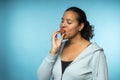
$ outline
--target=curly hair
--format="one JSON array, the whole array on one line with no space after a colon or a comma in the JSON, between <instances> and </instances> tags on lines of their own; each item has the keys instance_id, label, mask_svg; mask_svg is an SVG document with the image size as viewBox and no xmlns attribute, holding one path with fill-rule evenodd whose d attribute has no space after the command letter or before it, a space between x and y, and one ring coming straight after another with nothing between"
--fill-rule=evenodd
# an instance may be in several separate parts
<instances>
[{"instance_id":1,"label":"curly hair","mask_svg":"<svg viewBox=\"0 0 120 80\"><path fill-rule=\"evenodd\" d=\"M84 23L84 27L80 32L82 37L89 41L89 40L93 38L94 35L93 32L94 31L92 26L90 24L88 20L87 22L87 18L85 12L81 9L77 7L72 7L68 8L65 12L69 11L73 11L73 12L77 13L78 17L77 16L77 20L79 24Z\"/></svg>"}]
</instances>

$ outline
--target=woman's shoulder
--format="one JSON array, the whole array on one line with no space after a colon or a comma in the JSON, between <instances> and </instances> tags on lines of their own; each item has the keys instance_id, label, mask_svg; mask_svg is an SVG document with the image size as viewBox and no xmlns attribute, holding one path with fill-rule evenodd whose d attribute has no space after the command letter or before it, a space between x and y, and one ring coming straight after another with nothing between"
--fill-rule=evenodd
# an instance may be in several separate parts
<instances>
[{"instance_id":1,"label":"woman's shoulder","mask_svg":"<svg viewBox=\"0 0 120 80\"><path fill-rule=\"evenodd\" d=\"M103 48L99 46L96 42L91 42L91 43L89 47L92 51L103 51Z\"/></svg>"},{"instance_id":2,"label":"woman's shoulder","mask_svg":"<svg viewBox=\"0 0 120 80\"><path fill-rule=\"evenodd\" d=\"M90 47L90 48L92 51L93 56L96 57L94 56L98 57L101 56L105 56L104 51L105 50L96 43L97 42L92 42L91 46Z\"/></svg>"},{"instance_id":3,"label":"woman's shoulder","mask_svg":"<svg viewBox=\"0 0 120 80\"><path fill-rule=\"evenodd\" d=\"M96 56L105 55L104 53L104 49L101 47L95 42L91 42L91 43L88 47L86 51L92 55L92 56Z\"/></svg>"}]
</instances>

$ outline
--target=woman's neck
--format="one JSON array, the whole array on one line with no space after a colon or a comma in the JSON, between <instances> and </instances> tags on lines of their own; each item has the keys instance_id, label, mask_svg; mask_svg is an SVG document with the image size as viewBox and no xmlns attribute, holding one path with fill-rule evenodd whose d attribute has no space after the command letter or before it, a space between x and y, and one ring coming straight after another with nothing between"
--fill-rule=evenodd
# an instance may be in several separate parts
<instances>
[{"instance_id":1,"label":"woman's neck","mask_svg":"<svg viewBox=\"0 0 120 80\"><path fill-rule=\"evenodd\" d=\"M80 39L70 39L68 40L69 44L78 44L84 41L84 39L82 38L78 38Z\"/></svg>"},{"instance_id":2,"label":"woman's neck","mask_svg":"<svg viewBox=\"0 0 120 80\"><path fill-rule=\"evenodd\" d=\"M86 40L80 35L76 35L76 37L69 39L68 42L69 45L76 44L80 44L84 42Z\"/></svg>"}]
</instances>

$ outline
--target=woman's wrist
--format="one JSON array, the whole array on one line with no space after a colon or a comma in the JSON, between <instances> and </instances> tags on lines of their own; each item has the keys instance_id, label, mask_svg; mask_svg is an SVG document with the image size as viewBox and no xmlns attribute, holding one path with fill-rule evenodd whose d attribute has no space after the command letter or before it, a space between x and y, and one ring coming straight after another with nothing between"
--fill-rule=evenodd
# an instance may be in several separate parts
<instances>
[{"instance_id":1,"label":"woman's wrist","mask_svg":"<svg viewBox=\"0 0 120 80\"><path fill-rule=\"evenodd\" d=\"M51 49L49 53L52 55L56 54L57 51L52 49Z\"/></svg>"}]
</instances>

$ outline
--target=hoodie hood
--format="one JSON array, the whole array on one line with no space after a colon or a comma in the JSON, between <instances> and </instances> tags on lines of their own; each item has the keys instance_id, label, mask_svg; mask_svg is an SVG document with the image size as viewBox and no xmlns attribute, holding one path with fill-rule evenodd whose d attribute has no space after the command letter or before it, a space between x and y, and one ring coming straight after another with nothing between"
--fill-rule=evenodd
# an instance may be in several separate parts
<instances>
[{"instance_id":1,"label":"hoodie hood","mask_svg":"<svg viewBox=\"0 0 120 80\"><path fill-rule=\"evenodd\" d=\"M73 65L73 63L85 58L85 57L89 56L93 56L94 55L96 51L103 51L103 47L102 49L96 42L93 42L88 46L75 58L72 63ZM66 42L67 41L63 42L60 50L60 55L62 51Z\"/></svg>"}]
</instances>

